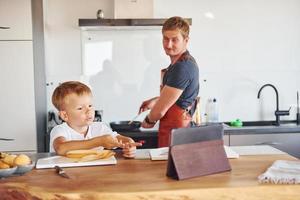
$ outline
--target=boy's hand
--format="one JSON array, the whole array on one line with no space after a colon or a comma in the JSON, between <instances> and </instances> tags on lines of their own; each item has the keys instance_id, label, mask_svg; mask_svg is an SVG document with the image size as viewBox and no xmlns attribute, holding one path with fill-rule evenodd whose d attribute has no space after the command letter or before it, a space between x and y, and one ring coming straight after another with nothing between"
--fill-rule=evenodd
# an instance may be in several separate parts
<instances>
[{"instance_id":1,"label":"boy's hand","mask_svg":"<svg viewBox=\"0 0 300 200\"><path fill-rule=\"evenodd\" d=\"M123 151L123 156L126 158L134 158L136 153L136 147L131 147L133 148L123 148L122 153Z\"/></svg>"},{"instance_id":2,"label":"boy's hand","mask_svg":"<svg viewBox=\"0 0 300 200\"><path fill-rule=\"evenodd\" d=\"M122 151L123 152L123 156L129 158L133 158L135 157L136 149L137 146L142 146L142 144L137 142L132 142L134 143L125 143Z\"/></svg>"},{"instance_id":3,"label":"boy's hand","mask_svg":"<svg viewBox=\"0 0 300 200\"><path fill-rule=\"evenodd\" d=\"M110 135L103 135L98 137L100 146L102 146L107 149L111 149L117 147L119 147L123 148L123 144L119 142L117 138L115 138Z\"/></svg>"},{"instance_id":4,"label":"boy's hand","mask_svg":"<svg viewBox=\"0 0 300 200\"><path fill-rule=\"evenodd\" d=\"M136 142L130 138L128 137L121 137L123 138L119 140L119 143L123 144L122 145L123 151L122 149L123 155L124 157L129 158L133 158L135 157L136 149L137 146L142 146L142 143Z\"/></svg>"}]
</instances>

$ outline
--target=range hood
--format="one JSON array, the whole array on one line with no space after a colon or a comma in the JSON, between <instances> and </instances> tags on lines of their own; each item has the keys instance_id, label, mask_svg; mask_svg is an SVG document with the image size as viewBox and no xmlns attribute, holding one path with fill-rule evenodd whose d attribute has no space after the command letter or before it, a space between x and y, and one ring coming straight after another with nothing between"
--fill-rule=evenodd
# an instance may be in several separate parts
<instances>
[{"instance_id":1,"label":"range hood","mask_svg":"<svg viewBox=\"0 0 300 200\"><path fill-rule=\"evenodd\" d=\"M126 28L133 29L131 28L138 29L146 29L156 27L160 28L167 19L165 18L153 18L154 8L154 0L111 0L113 10L112 11L113 14L111 18L105 18L105 11L99 9L96 14L94 19L79 19L79 27L84 30L107 29L122 29ZM191 25L192 19L186 19Z\"/></svg>"},{"instance_id":2,"label":"range hood","mask_svg":"<svg viewBox=\"0 0 300 200\"><path fill-rule=\"evenodd\" d=\"M162 26L163 24L167 19L168 18L162 18L142 19L107 19L103 18L103 19L96 18L94 19L79 19L79 27L80 27L85 30L102 28L109 27L149 27ZM186 19L191 26L192 23L192 19L190 18L186 18Z\"/></svg>"}]
</instances>

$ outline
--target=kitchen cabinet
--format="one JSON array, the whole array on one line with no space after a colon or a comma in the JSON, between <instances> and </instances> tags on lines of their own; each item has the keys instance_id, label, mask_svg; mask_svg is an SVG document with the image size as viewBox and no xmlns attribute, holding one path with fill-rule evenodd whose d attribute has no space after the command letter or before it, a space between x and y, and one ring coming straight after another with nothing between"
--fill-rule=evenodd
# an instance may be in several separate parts
<instances>
[{"instance_id":1,"label":"kitchen cabinet","mask_svg":"<svg viewBox=\"0 0 300 200\"><path fill-rule=\"evenodd\" d=\"M0 105L2 105L0 118L1 124L1 138L11 138L15 141L0 141L0 151L32 151L36 150L36 132L35 115L34 92L33 56L32 45L32 41L0 41L0 64L1 68L0 79L1 86L0 91L2 95L0 99Z\"/></svg>"},{"instance_id":2,"label":"kitchen cabinet","mask_svg":"<svg viewBox=\"0 0 300 200\"><path fill-rule=\"evenodd\" d=\"M31 4L31 0L0 0L0 40L32 40L32 35Z\"/></svg>"},{"instance_id":3,"label":"kitchen cabinet","mask_svg":"<svg viewBox=\"0 0 300 200\"><path fill-rule=\"evenodd\" d=\"M229 136L228 135L224 135L223 138L224 145L230 146L229 145Z\"/></svg>"},{"instance_id":4,"label":"kitchen cabinet","mask_svg":"<svg viewBox=\"0 0 300 200\"><path fill-rule=\"evenodd\" d=\"M230 146L239 146L250 145L265 144L270 145L296 157L300 158L300 133L278 133L274 134L249 134L241 135L243 134L235 135L230 135Z\"/></svg>"},{"instance_id":5,"label":"kitchen cabinet","mask_svg":"<svg viewBox=\"0 0 300 200\"><path fill-rule=\"evenodd\" d=\"M32 29L31 6L31 0L0 0L0 28L0 55L0 68L1 66L0 80L1 88L0 86L1 99L0 97L1 111L0 119L1 125L1 130L0 137L14 139L14 141L0 141L0 151L36 151L37 147L35 106L34 83L34 67L33 52ZM4 27L10 27L7 29Z\"/></svg>"}]
</instances>

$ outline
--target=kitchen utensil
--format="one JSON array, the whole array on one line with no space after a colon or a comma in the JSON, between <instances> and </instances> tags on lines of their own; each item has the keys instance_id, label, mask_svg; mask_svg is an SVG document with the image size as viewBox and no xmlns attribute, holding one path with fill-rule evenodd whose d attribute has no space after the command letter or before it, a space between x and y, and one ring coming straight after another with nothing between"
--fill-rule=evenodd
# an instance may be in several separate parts
<instances>
[{"instance_id":1,"label":"kitchen utensil","mask_svg":"<svg viewBox=\"0 0 300 200\"><path fill-rule=\"evenodd\" d=\"M130 124L137 118L142 114L142 112L138 114L132 119L132 120L127 123Z\"/></svg>"},{"instance_id":2,"label":"kitchen utensil","mask_svg":"<svg viewBox=\"0 0 300 200\"><path fill-rule=\"evenodd\" d=\"M57 174L62 177L66 178L70 178L62 168L56 165L55 168Z\"/></svg>"},{"instance_id":3,"label":"kitchen utensil","mask_svg":"<svg viewBox=\"0 0 300 200\"><path fill-rule=\"evenodd\" d=\"M139 121L134 121L129 124L130 121L118 121L114 122L111 122L110 125L113 130L118 132L119 131L139 131L140 125L141 127L141 122Z\"/></svg>"}]
</instances>

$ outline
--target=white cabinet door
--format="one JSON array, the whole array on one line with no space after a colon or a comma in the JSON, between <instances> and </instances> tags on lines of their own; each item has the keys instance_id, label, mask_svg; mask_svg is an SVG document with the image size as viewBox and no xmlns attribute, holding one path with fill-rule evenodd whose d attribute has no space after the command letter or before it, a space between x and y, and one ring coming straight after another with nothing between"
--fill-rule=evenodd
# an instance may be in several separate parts
<instances>
[{"instance_id":1,"label":"white cabinet door","mask_svg":"<svg viewBox=\"0 0 300 200\"><path fill-rule=\"evenodd\" d=\"M32 23L31 4L31 0L0 0L0 40L32 40Z\"/></svg>"},{"instance_id":2,"label":"white cabinet door","mask_svg":"<svg viewBox=\"0 0 300 200\"><path fill-rule=\"evenodd\" d=\"M281 150L299 158L300 158L300 133L282 133L280 134L263 134L243 135L230 135L230 146L241 146L252 145L263 144L270 145Z\"/></svg>"},{"instance_id":3,"label":"white cabinet door","mask_svg":"<svg viewBox=\"0 0 300 200\"><path fill-rule=\"evenodd\" d=\"M32 41L0 41L0 92L1 96L0 101L1 108L0 123L0 138L9 138L16 139L13 141L0 141L0 151L36 151L37 148L36 135L35 102L34 97L34 88L33 53Z\"/></svg>"}]
</instances>

